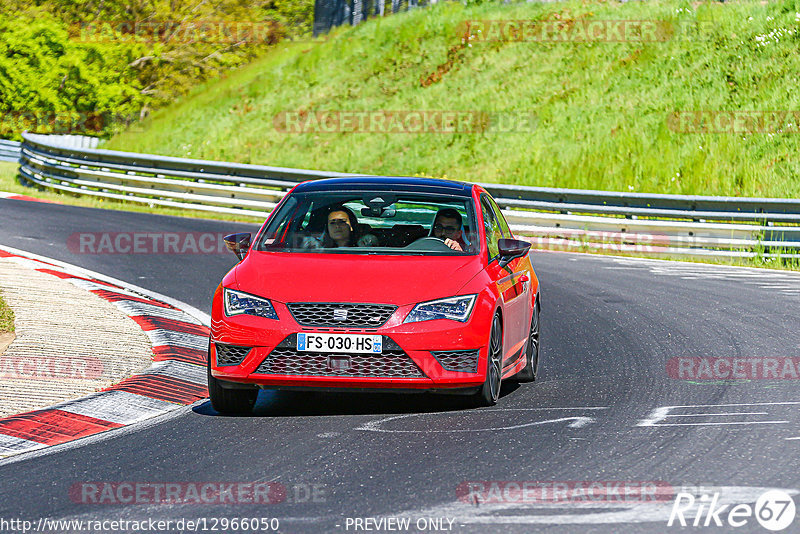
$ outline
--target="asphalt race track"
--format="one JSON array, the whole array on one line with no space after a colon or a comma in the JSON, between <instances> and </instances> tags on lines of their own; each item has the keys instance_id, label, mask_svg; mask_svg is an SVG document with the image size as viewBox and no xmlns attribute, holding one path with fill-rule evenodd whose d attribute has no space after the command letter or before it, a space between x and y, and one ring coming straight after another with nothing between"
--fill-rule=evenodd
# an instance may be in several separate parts
<instances>
[{"instance_id":1,"label":"asphalt race track","mask_svg":"<svg viewBox=\"0 0 800 534\"><path fill-rule=\"evenodd\" d=\"M542 348L540 377L535 384L505 385L499 404L491 409L464 409L458 397L281 393L262 392L253 417L222 417L205 402L160 420L39 455L17 457L0 465L0 518L167 520L210 518L278 518L281 532L356 532L376 523L357 523L355 519L409 518L409 532L444 530L454 532L636 532L705 531L768 532L751 516L743 527L689 527L667 526L673 502L631 497L625 500L534 502L501 491L527 481L543 485L623 482L634 488L649 482L663 488L694 488L705 495L719 494L720 503L753 503L769 487L795 495L800 487L800 391L796 380L692 380L669 378L666 363L673 357L800 357L800 276L707 266L546 252L536 253L534 266L542 284ZM232 254L76 254L67 249L67 238L77 232L214 232L255 231L257 226L100 210L0 199L0 243L85 267L179 299L207 312L214 287L236 260ZM100 483L238 483L275 482L285 489L284 498L277 504L94 504L74 497L75 484ZM799 518L784 532L800 532ZM464 496L464 487L482 489Z\"/></svg>"}]
</instances>

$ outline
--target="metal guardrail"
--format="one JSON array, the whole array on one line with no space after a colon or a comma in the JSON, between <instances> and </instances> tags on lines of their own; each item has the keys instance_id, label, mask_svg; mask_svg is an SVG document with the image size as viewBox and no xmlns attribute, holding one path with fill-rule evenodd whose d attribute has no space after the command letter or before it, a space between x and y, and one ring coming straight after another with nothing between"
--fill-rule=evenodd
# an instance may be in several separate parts
<instances>
[{"instance_id":1,"label":"metal guardrail","mask_svg":"<svg viewBox=\"0 0 800 534\"><path fill-rule=\"evenodd\" d=\"M0 161L13 162L18 162L20 155L20 143L18 142L0 139Z\"/></svg>"},{"instance_id":2,"label":"metal guardrail","mask_svg":"<svg viewBox=\"0 0 800 534\"><path fill-rule=\"evenodd\" d=\"M788 199L694 196L575 190L496 184L481 184L495 197L515 233L532 241L536 247L569 250L588 248L651 254L730 257L760 255L800 259L800 200ZM19 173L23 180L41 187L72 193L156 205L264 218L290 188L302 181L324 178L364 175L188 159L70 146L64 138L23 133Z\"/></svg>"}]
</instances>

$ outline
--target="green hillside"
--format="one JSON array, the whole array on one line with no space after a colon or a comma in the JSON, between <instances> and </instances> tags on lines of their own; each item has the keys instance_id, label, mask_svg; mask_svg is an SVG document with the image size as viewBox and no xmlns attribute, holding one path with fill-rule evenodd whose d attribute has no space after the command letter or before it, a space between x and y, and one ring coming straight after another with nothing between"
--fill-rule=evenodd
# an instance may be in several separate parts
<instances>
[{"instance_id":1,"label":"green hillside","mask_svg":"<svg viewBox=\"0 0 800 534\"><path fill-rule=\"evenodd\" d=\"M108 148L173 155L316 169L396 175L419 175L548 186L697 194L797 196L800 192L797 121L768 125L768 133L686 133L669 120L672 113L685 110L738 111L800 110L797 87L800 1L703 3L668 0L624 3L587 0L554 4L445 3L368 22L358 27L340 29L324 42L283 46L224 80L199 86L179 103L152 116L139 131L116 136ZM324 110L376 111L453 110L493 113L533 113L536 119L533 131L518 133L376 133L342 132L284 133L275 128L275 117L287 112L320 112ZM672 23L682 31L658 42L462 42L464 20L487 19L558 21L569 26L584 21L633 20Z\"/></svg>"}]
</instances>

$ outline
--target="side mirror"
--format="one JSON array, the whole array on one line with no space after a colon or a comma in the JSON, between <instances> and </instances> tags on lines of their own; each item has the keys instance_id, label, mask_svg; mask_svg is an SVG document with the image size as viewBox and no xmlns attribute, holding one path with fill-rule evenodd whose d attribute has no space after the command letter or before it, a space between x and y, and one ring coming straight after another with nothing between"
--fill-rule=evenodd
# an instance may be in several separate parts
<instances>
[{"instance_id":1,"label":"side mirror","mask_svg":"<svg viewBox=\"0 0 800 534\"><path fill-rule=\"evenodd\" d=\"M513 259L525 256L531 248L531 244L525 241L514 239L503 238L498 240L498 245L500 257L499 266L504 267Z\"/></svg>"},{"instance_id":2,"label":"side mirror","mask_svg":"<svg viewBox=\"0 0 800 534\"><path fill-rule=\"evenodd\" d=\"M223 240L227 248L231 251L238 257L240 261L244 258L251 246L251 233L237 233L225 236Z\"/></svg>"}]
</instances>

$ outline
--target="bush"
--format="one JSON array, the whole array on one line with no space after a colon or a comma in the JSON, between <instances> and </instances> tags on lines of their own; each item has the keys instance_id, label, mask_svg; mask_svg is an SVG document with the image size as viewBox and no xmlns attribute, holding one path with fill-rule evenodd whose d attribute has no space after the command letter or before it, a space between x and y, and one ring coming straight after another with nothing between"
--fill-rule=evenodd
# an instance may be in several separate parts
<instances>
[{"instance_id":1,"label":"bush","mask_svg":"<svg viewBox=\"0 0 800 534\"><path fill-rule=\"evenodd\" d=\"M163 106L202 81L220 77L257 57L283 38L305 35L309 32L313 10L313 0L279 0L256 2L241 0L224 0L211 6L178 0L166 1L76 0L36 1L6 0L0 11L0 137L19 139L22 130L44 133L78 133L108 135L146 114L152 109ZM240 40L230 35L198 41L190 40L195 34L184 31L191 23L214 22L221 28L258 28ZM182 23L178 31L136 35L132 32L133 22ZM163 23L162 28L175 28Z\"/></svg>"}]
</instances>

